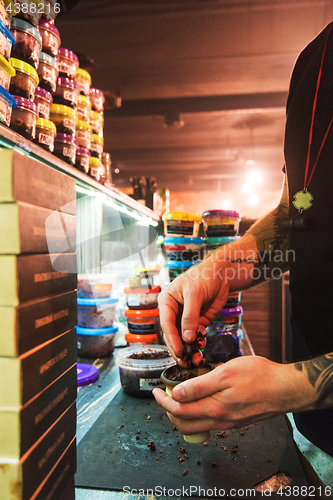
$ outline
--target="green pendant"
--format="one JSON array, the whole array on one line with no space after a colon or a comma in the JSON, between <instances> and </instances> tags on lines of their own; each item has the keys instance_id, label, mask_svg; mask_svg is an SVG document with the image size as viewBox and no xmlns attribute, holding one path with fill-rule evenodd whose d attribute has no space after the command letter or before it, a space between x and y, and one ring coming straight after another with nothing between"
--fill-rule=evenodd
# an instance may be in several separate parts
<instances>
[{"instance_id":1,"label":"green pendant","mask_svg":"<svg viewBox=\"0 0 333 500\"><path fill-rule=\"evenodd\" d=\"M301 212L308 209L312 206L313 195L308 191L307 190L303 190L298 192L294 195L294 201L292 202L294 206L297 210Z\"/></svg>"}]
</instances>

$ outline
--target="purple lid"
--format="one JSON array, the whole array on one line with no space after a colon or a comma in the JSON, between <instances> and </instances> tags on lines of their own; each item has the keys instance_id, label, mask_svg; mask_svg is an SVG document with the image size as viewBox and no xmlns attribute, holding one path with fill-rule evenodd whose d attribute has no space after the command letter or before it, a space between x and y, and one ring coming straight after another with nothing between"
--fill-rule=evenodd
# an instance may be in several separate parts
<instances>
[{"instance_id":1,"label":"purple lid","mask_svg":"<svg viewBox=\"0 0 333 500\"><path fill-rule=\"evenodd\" d=\"M79 386L83 386L88 385L97 381L99 377L99 372L97 368L93 365L88 364L84 363L77 363L77 385Z\"/></svg>"},{"instance_id":2,"label":"purple lid","mask_svg":"<svg viewBox=\"0 0 333 500\"><path fill-rule=\"evenodd\" d=\"M43 28L52 31L60 40L60 34L58 30L55 26L55 25L49 22L42 18L39 21L39 26L41 26Z\"/></svg>"},{"instance_id":3,"label":"purple lid","mask_svg":"<svg viewBox=\"0 0 333 500\"><path fill-rule=\"evenodd\" d=\"M61 56L66 57L73 60L78 63L79 63L78 57L77 57L75 53L74 53L68 49L61 47L58 50L58 56Z\"/></svg>"},{"instance_id":4,"label":"purple lid","mask_svg":"<svg viewBox=\"0 0 333 500\"><path fill-rule=\"evenodd\" d=\"M218 315L219 316L241 316L243 313L243 308L240 306L238 306L234 308L226 308L222 309Z\"/></svg>"},{"instance_id":5,"label":"purple lid","mask_svg":"<svg viewBox=\"0 0 333 500\"><path fill-rule=\"evenodd\" d=\"M42 88L38 87L36 87L35 92L35 96L37 96L45 99L49 101L50 101L51 105L53 102L53 98L50 92L49 92Z\"/></svg>"},{"instance_id":6,"label":"purple lid","mask_svg":"<svg viewBox=\"0 0 333 500\"><path fill-rule=\"evenodd\" d=\"M16 100L17 106L18 107L24 108L30 110L36 114L37 114L37 106L32 100L28 99L18 96L13 95L13 98Z\"/></svg>"},{"instance_id":7,"label":"purple lid","mask_svg":"<svg viewBox=\"0 0 333 500\"><path fill-rule=\"evenodd\" d=\"M202 215L203 218L209 216L214 216L230 218L240 218L240 216L239 212L231 210L211 210L209 211L205 211Z\"/></svg>"},{"instance_id":8,"label":"purple lid","mask_svg":"<svg viewBox=\"0 0 333 500\"><path fill-rule=\"evenodd\" d=\"M82 155L91 156L91 154L89 150L87 148L83 147L78 147L76 152L78 156L79 155Z\"/></svg>"},{"instance_id":9,"label":"purple lid","mask_svg":"<svg viewBox=\"0 0 333 500\"><path fill-rule=\"evenodd\" d=\"M69 87L69 88L78 90L78 86L76 82L72 79L65 77L58 77L57 80L57 85Z\"/></svg>"},{"instance_id":10,"label":"purple lid","mask_svg":"<svg viewBox=\"0 0 333 500\"><path fill-rule=\"evenodd\" d=\"M57 133L56 138L55 136L55 141L63 142L73 144L74 146L74 138L72 135L60 133Z\"/></svg>"},{"instance_id":11,"label":"purple lid","mask_svg":"<svg viewBox=\"0 0 333 500\"><path fill-rule=\"evenodd\" d=\"M90 88L90 94L93 94L97 96L102 97L104 98L104 94L102 90L95 88Z\"/></svg>"}]
</instances>

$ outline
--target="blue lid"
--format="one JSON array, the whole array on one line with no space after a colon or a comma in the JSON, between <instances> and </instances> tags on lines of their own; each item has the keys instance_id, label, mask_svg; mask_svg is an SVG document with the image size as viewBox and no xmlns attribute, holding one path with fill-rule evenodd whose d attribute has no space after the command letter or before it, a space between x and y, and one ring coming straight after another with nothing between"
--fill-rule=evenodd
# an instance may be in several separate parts
<instances>
[{"instance_id":1,"label":"blue lid","mask_svg":"<svg viewBox=\"0 0 333 500\"><path fill-rule=\"evenodd\" d=\"M2 21L0 18L0 32L4 34L7 39L9 39L12 45L16 45L16 40L12 33L11 33Z\"/></svg>"},{"instance_id":2,"label":"blue lid","mask_svg":"<svg viewBox=\"0 0 333 500\"><path fill-rule=\"evenodd\" d=\"M83 386L88 385L98 380L99 376L99 372L97 368L93 365L88 364L84 363L77 363L77 385L79 386Z\"/></svg>"},{"instance_id":3,"label":"blue lid","mask_svg":"<svg viewBox=\"0 0 333 500\"><path fill-rule=\"evenodd\" d=\"M88 306L96 305L113 304L119 301L119 300L120 299L107 297L108 298L79 298L78 296L77 300L77 304L80 305L90 305Z\"/></svg>"},{"instance_id":4,"label":"blue lid","mask_svg":"<svg viewBox=\"0 0 333 500\"><path fill-rule=\"evenodd\" d=\"M171 268L188 268L199 263L201 261L168 261L167 259L165 266Z\"/></svg>"},{"instance_id":5,"label":"blue lid","mask_svg":"<svg viewBox=\"0 0 333 500\"><path fill-rule=\"evenodd\" d=\"M58 72L58 67L57 62L55 58L43 52L40 52L39 55L39 60L47 63L57 70Z\"/></svg>"},{"instance_id":6,"label":"blue lid","mask_svg":"<svg viewBox=\"0 0 333 500\"><path fill-rule=\"evenodd\" d=\"M23 30L36 37L42 46L42 38L38 30L34 26L27 22L22 20L15 17L12 17L11 24L12 28L18 28Z\"/></svg>"},{"instance_id":7,"label":"blue lid","mask_svg":"<svg viewBox=\"0 0 333 500\"><path fill-rule=\"evenodd\" d=\"M11 107L16 108L17 106L17 104L15 98L1 86L0 87L0 96L4 98Z\"/></svg>"},{"instance_id":8,"label":"blue lid","mask_svg":"<svg viewBox=\"0 0 333 500\"><path fill-rule=\"evenodd\" d=\"M219 312L218 316L241 316L243 313L243 308L240 306L238 306L234 308L225 308L223 309Z\"/></svg>"},{"instance_id":9,"label":"blue lid","mask_svg":"<svg viewBox=\"0 0 333 500\"><path fill-rule=\"evenodd\" d=\"M177 244L193 244L202 245L203 243L203 239L198 237L192 237L194 238L188 237L165 237L164 240L164 245Z\"/></svg>"},{"instance_id":10,"label":"blue lid","mask_svg":"<svg viewBox=\"0 0 333 500\"><path fill-rule=\"evenodd\" d=\"M114 326L103 328L87 328L76 325L76 333L79 335L106 335L119 332L118 331L118 327Z\"/></svg>"},{"instance_id":11,"label":"blue lid","mask_svg":"<svg viewBox=\"0 0 333 500\"><path fill-rule=\"evenodd\" d=\"M240 239L240 236L227 236L221 237L223 236L219 237L207 237L203 238L203 242L206 244L218 244L222 245L230 243L236 240Z\"/></svg>"}]
</instances>

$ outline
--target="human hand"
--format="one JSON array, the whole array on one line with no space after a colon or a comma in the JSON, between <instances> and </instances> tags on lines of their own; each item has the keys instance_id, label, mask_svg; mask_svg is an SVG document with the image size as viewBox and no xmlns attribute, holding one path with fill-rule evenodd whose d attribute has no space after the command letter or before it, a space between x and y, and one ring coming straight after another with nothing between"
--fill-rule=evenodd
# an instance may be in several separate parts
<instances>
[{"instance_id":1,"label":"human hand","mask_svg":"<svg viewBox=\"0 0 333 500\"><path fill-rule=\"evenodd\" d=\"M279 364L261 357L251 356L245 356L233 359L204 375L189 380L177 385L173 390L172 397L167 396L161 389L154 389L153 394L156 400L168 413L169 418L183 434L188 435L209 430L237 428L284 413L291 411L300 411L312 408L316 397L315 391L304 373L296 370L294 364Z\"/></svg>"}]
</instances>

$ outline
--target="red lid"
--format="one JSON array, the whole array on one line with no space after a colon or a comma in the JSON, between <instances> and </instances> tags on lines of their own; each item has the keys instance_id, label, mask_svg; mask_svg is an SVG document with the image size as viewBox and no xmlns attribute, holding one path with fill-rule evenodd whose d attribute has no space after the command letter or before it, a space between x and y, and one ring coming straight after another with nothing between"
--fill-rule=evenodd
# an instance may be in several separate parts
<instances>
[{"instance_id":1,"label":"red lid","mask_svg":"<svg viewBox=\"0 0 333 500\"><path fill-rule=\"evenodd\" d=\"M133 293L138 294L138 293L142 294L151 293L160 293L161 289L161 287L159 286L154 286L150 288L141 286L142 287L125 287L124 289L124 293L129 294Z\"/></svg>"},{"instance_id":2,"label":"red lid","mask_svg":"<svg viewBox=\"0 0 333 500\"><path fill-rule=\"evenodd\" d=\"M128 317L132 318L145 317L155 317L159 316L159 310L157 307L156 309L138 310L133 310L127 309L125 312L125 316Z\"/></svg>"},{"instance_id":3,"label":"red lid","mask_svg":"<svg viewBox=\"0 0 333 500\"><path fill-rule=\"evenodd\" d=\"M157 334L147 334L139 335L130 333L126 333L125 336L125 340L129 342L141 342L150 343L158 341L158 339Z\"/></svg>"}]
</instances>

